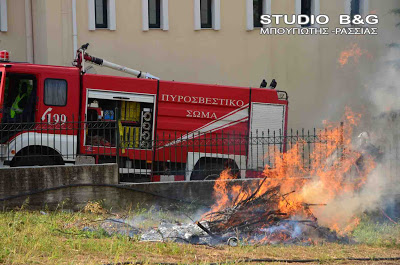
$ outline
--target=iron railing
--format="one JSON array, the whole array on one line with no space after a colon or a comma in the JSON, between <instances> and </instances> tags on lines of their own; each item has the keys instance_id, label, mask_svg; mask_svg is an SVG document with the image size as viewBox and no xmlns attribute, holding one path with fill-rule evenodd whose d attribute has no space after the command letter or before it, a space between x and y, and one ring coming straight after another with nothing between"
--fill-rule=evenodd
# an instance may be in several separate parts
<instances>
[{"instance_id":1,"label":"iron railing","mask_svg":"<svg viewBox=\"0 0 400 265\"><path fill-rule=\"evenodd\" d=\"M311 170L317 159L326 163L340 160L343 153L344 148L350 148L343 141L343 127L339 127L333 130L288 130L286 134L280 131L249 132L221 131L217 133L201 133L179 132L150 135L148 139L141 137L139 128L126 126L116 121L99 121L91 122L79 121L58 121L53 123L41 122L34 123L30 122L22 123L11 122L0 124L0 149L1 160L5 166L35 166L92 163L118 163L120 170L120 180L124 182L155 181L200 180L217 178L224 169L229 169L232 176L243 178L260 177L265 168L274 168L277 162L283 155L291 152L295 156L296 162L289 165L303 171ZM379 147L380 152L384 154L386 160L384 166L391 178L397 179L397 172L399 172L399 144L394 137L390 143Z\"/></svg>"}]
</instances>

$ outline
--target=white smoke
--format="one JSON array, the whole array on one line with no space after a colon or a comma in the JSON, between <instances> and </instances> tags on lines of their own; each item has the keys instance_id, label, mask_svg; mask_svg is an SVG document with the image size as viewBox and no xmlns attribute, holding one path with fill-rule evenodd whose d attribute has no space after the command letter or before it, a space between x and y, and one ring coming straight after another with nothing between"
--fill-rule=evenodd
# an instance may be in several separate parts
<instances>
[{"instance_id":1,"label":"white smoke","mask_svg":"<svg viewBox=\"0 0 400 265\"><path fill-rule=\"evenodd\" d=\"M377 113L381 113L391 111L399 111L400 109L400 48L398 49L392 48L386 57L384 57L381 62L376 75L371 78L371 82L367 84L367 89L369 93L370 97L370 102L372 102L375 109Z\"/></svg>"},{"instance_id":2,"label":"white smoke","mask_svg":"<svg viewBox=\"0 0 400 265\"><path fill-rule=\"evenodd\" d=\"M334 221L341 230L347 227L351 224L355 217L359 216L363 213L383 209L386 207L388 202L392 202L392 192L390 188L392 183L385 173L385 165L379 164L369 175L366 182L360 190L352 191L347 192L337 197L332 201L329 202L326 206L315 209L313 211L320 225L330 226ZM336 220L332 220L333 216Z\"/></svg>"},{"instance_id":3,"label":"white smoke","mask_svg":"<svg viewBox=\"0 0 400 265\"><path fill-rule=\"evenodd\" d=\"M356 216L366 212L378 211L382 212L394 205L398 200L400 192L400 92L400 48L391 48L376 64L377 66L375 74L368 76L365 80L365 95L369 100L370 104L365 107L366 112L363 116L362 124L355 128L355 136L353 142L354 146L348 148L356 148L358 140L356 136L364 131L368 131L368 143L381 151L382 157L377 161L376 168L369 174L365 184L359 190L353 191L349 191L337 197L331 201L324 207L314 208L313 212L321 225L331 225L333 215L339 228L345 228ZM302 191L303 196L310 202L318 203L318 199L325 201L328 195L321 192L322 188L322 184L317 176L309 183L307 183ZM355 177L358 173L353 170L350 177ZM396 216L400 215L397 211Z\"/></svg>"},{"instance_id":4,"label":"white smoke","mask_svg":"<svg viewBox=\"0 0 400 265\"><path fill-rule=\"evenodd\" d=\"M392 49L381 60L375 75L369 77L366 86L366 92L369 96L370 104L367 109L370 113L365 116L363 123L365 127L357 128L359 134L363 129L367 130L370 136L368 141L382 152L383 156L377 163L376 168L369 174L366 182L360 190L346 193L332 201L325 207L315 211L317 217L322 225L326 222L330 222L332 216L339 216L338 224L343 226L351 221L354 216L365 212L376 211L383 211L395 203L399 193L400 187L400 167L399 165L400 153L400 49Z\"/></svg>"}]
</instances>

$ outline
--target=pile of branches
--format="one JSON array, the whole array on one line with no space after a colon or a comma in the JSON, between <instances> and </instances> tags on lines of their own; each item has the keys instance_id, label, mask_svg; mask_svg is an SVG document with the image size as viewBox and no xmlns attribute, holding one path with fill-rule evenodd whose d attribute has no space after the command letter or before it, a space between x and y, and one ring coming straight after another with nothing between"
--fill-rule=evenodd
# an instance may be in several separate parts
<instances>
[{"instance_id":1,"label":"pile of branches","mask_svg":"<svg viewBox=\"0 0 400 265\"><path fill-rule=\"evenodd\" d=\"M208 228L197 221L199 227L214 239L220 239L228 236L239 235L267 243L262 239L281 241L286 243L301 242L309 242L310 238L322 239L329 242L351 243L353 241L346 236L342 236L326 227L319 226L316 218L313 214L310 208L316 206L325 206L325 204L309 204L303 203L299 209L302 213L298 217L302 216L305 220L293 220L293 216L280 210L278 204L286 201L288 204L287 196L295 191L285 194L281 194L281 188L279 185L272 187L261 193L260 191L262 186L266 180L266 178L258 185L257 189L248 196L240 192L238 196L232 200L231 205L217 211L207 214L203 219L206 223ZM301 234L295 235L296 228L300 224L302 224ZM260 240L256 238L261 235Z\"/></svg>"},{"instance_id":2,"label":"pile of branches","mask_svg":"<svg viewBox=\"0 0 400 265\"><path fill-rule=\"evenodd\" d=\"M260 189L265 182L265 178L259 185L257 189L247 198L239 198L240 194L232 201L232 205L221 210L207 214L204 219L206 220L210 231L214 234L223 234L233 232L247 233L257 230L261 228L270 227L275 225L290 218L289 214L280 211L278 206L280 201L285 200L285 196L289 194L280 194L280 186L276 186L266 190L263 194L259 194Z\"/></svg>"}]
</instances>

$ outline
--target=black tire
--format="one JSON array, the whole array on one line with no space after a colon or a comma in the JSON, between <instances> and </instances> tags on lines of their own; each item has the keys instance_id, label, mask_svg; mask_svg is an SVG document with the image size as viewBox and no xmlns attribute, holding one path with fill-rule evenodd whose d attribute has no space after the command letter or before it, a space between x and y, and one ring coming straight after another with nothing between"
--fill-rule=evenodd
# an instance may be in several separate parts
<instances>
[{"instance_id":1,"label":"black tire","mask_svg":"<svg viewBox=\"0 0 400 265\"><path fill-rule=\"evenodd\" d=\"M204 180L208 179L208 180L214 176L219 176L220 174L224 169L224 168L223 164L219 163L211 162L204 162L204 165L198 162L193 171L191 176L191 180Z\"/></svg>"},{"instance_id":2,"label":"black tire","mask_svg":"<svg viewBox=\"0 0 400 265\"><path fill-rule=\"evenodd\" d=\"M40 156L34 155L36 156L28 157L24 157L14 158L10 164L11 167L35 166L43 166L60 165L64 165L65 163L63 162L61 156L60 158L52 157Z\"/></svg>"},{"instance_id":3,"label":"black tire","mask_svg":"<svg viewBox=\"0 0 400 265\"><path fill-rule=\"evenodd\" d=\"M41 148L40 152L38 152L38 148L30 147L23 149L19 152L16 155L10 163L10 167L34 166L42 166L59 165L63 165L65 164L60 154L54 150L49 148Z\"/></svg>"},{"instance_id":4,"label":"black tire","mask_svg":"<svg viewBox=\"0 0 400 265\"><path fill-rule=\"evenodd\" d=\"M222 171L223 171L228 168L231 168L232 175L232 179L237 179L238 168L235 162L232 160L212 159L214 160L200 160L195 166L191 175L191 180L214 180L218 179Z\"/></svg>"}]
</instances>

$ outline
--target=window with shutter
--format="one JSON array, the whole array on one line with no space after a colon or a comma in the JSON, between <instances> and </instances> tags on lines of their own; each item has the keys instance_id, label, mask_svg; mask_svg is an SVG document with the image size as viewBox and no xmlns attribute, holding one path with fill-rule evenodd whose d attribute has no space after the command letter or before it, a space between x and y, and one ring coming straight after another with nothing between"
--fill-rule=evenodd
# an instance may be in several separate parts
<instances>
[{"instance_id":1,"label":"window with shutter","mask_svg":"<svg viewBox=\"0 0 400 265\"><path fill-rule=\"evenodd\" d=\"M142 30L147 31L150 29L161 29L165 31L169 30L168 5L168 0L142 0Z\"/></svg>"},{"instance_id":2,"label":"window with shutter","mask_svg":"<svg viewBox=\"0 0 400 265\"><path fill-rule=\"evenodd\" d=\"M361 13L360 4L360 0L351 0L351 7L350 14L352 19L353 19L355 15L360 15Z\"/></svg>"},{"instance_id":3,"label":"window with shutter","mask_svg":"<svg viewBox=\"0 0 400 265\"><path fill-rule=\"evenodd\" d=\"M149 24L149 28L160 28L161 26L161 0L148 0L148 14Z\"/></svg>"},{"instance_id":4,"label":"window with shutter","mask_svg":"<svg viewBox=\"0 0 400 265\"><path fill-rule=\"evenodd\" d=\"M304 15L308 15L306 16L311 17L312 13L312 1L314 0L302 0L301 3L301 14ZM304 27L308 27L312 24L310 23L309 23L305 25L301 25ZM303 19L302 22L304 21Z\"/></svg>"},{"instance_id":5,"label":"window with shutter","mask_svg":"<svg viewBox=\"0 0 400 265\"><path fill-rule=\"evenodd\" d=\"M200 12L201 24L201 28L212 28L212 0L200 0Z\"/></svg>"},{"instance_id":6,"label":"window with shutter","mask_svg":"<svg viewBox=\"0 0 400 265\"><path fill-rule=\"evenodd\" d=\"M108 28L108 0L95 0L95 18L96 28Z\"/></svg>"},{"instance_id":7,"label":"window with shutter","mask_svg":"<svg viewBox=\"0 0 400 265\"><path fill-rule=\"evenodd\" d=\"M8 30L7 7L7 1L5 0L0 0L0 31L5 32Z\"/></svg>"},{"instance_id":8,"label":"window with shutter","mask_svg":"<svg viewBox=\"0 0 400 265\"><path fill-rule=\"evenodd\" d=\"M369 0L345 0L345 14L349 15L350 16L352 21L356 15L367 16L369 13ZM354 25L353 23L353 26L363 26L361 25Z\"/></svg>"},{"instance_id":9,"label":"window with shutter","mask_svg":"<svg viewBox=\"0 0 400 265\"><path fill-rule=\"evenodd\" d=\"M263 8L264 1L262 0L253 0L253 19L254 27L262 27L262 25L260 21L263 14L264 6Z\"/></svg>"}]
</instances>

